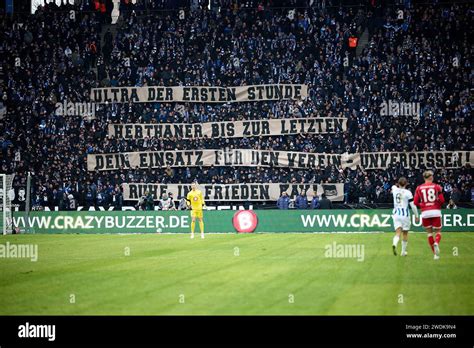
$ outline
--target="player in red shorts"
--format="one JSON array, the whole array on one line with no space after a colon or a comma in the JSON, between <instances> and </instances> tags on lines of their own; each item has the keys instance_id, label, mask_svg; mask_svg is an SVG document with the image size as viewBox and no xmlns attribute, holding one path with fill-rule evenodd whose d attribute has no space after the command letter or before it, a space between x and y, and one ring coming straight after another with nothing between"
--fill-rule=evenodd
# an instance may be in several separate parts
<instances>
[{"instance_id":1,"label":"player in red shorts","mask_svg":"<svg viewBox=\"0 0 474 348\"><path fill-rule=\"evenodd\" d=\"M414 199L414 204L421 209L422 224L428 234L428 240L434 255L434 259L438 260L440 256L439 244L441 239L441 209L442 205L445 201L442 191L442 189L440 185L433 183L433 172L428 170L423 173L425 183L416 188ZM435 236L433 239L433 229L435 232Z\"/></svg>"}]
</instances>

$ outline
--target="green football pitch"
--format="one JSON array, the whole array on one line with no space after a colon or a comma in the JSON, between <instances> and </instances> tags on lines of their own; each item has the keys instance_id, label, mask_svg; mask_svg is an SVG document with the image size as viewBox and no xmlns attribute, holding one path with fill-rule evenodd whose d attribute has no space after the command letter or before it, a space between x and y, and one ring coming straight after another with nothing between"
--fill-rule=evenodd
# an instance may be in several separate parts
<instances>
[{"instance_id":1,"label":"green football pitch","mask_svg":"<svg viewBox=\"0 0 474 348\"><path fill-rule=\"evenodd\" d=\"M474 233L444 233L441 243L441 260L434 261L424 233L410 234L408 257L393 256L391 248L392 233L356 234L282 234L208 234L204 240L198 237L192 240L185 234L75 235L22 235L0 236L0 244L32 244L38 246L38 259L35 263L26 258L0 258L0 315L257 315L474 315ZM359 254L348 254L357 248ZM342 249L346 254L332 253Z\"/></svg>"}]
</instances>

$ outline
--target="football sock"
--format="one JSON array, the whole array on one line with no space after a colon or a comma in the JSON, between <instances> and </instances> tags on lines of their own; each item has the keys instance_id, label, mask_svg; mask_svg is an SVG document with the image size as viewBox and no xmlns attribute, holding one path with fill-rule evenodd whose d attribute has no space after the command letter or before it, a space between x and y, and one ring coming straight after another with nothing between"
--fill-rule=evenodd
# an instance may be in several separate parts
<instances>
[{"instance_id":1,"label":"football sock","mask_svg":"<svg viewBox=\"0 0 474 348\"><path fill-rule=\"evenodd\" d=\"M433 252L434 254L434 248L433 244L435 243L432 233L429 233L428 236L428 241Z\"/></svg>"},{"instance_id":2,"label":"football sock","mask_svg":"<svg viewBox=\"0 0 474 348\"><path fill-rule=\"evenodd\" d=\"M435 241L438 245L440 243L441 237L441 232L437 232L439 233L436 233L435 237Z\"/></svg>"},{"instance_id":3,"label":"football sock","mask_svg":"<svg viewBox=\"0 0 474 348\"><path fill-rule=\"evenodd\" d=\"M405 241L406 240L402 240L402 253L405 253L406 251L407 246L408 242L407 240Z\"/></svg>"},{"instance_id":4,"label":"football sock","mask_svg":"<svg viewBox=\"0 0 474 348\"><path fill-rule=\"evenodd\" d=\"M397 247L398 245L398 244L400 237L397 235L396 234L393 238L393 246Z\"/></svg>"},{"instance_id":5,"label":"football sock","mask_svg":"<svg viewBox=\"0 0 474 348\"><path fill-rule=\"evenodd\" d=\"M195 221L192 221L191 224L191 233L194 233L195 229Z\"/></svg>"},{"instance_id":6,"label":"football sock","mask_svg":"<svg viewBox=\"0 0 474 348\"><path fill-rule=\"evenodd\" d=\"M199 225L201 233L202 235L204 232L204 225L203 221L199 221Z\"/></svg>"}]
</instances>

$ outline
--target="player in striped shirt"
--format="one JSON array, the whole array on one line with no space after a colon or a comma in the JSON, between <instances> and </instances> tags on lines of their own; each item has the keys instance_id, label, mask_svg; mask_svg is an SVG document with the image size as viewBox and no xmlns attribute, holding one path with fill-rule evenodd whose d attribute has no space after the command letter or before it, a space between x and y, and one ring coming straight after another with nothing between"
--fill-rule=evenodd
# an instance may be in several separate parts
<instances>
[{"instance_id":1,"label":"player in striped shirt","mask_svg":"<svg viewBox=\"0 0 474 348\"><path fill-rule=\"evenodd\" d=\"M394 207L392 214L392 218L395 231L392 247L394 255L397 255L397 248L401 233L403 235L401 256L407 256L408 233L411 223L408 206L410 206L415 216L415 220L418 221L418 212L413 200L413 194L406 188L407 184L407 179L403 177L398 179L398 184L392 186L392 191Z\"/></svg>"}]
</instances>

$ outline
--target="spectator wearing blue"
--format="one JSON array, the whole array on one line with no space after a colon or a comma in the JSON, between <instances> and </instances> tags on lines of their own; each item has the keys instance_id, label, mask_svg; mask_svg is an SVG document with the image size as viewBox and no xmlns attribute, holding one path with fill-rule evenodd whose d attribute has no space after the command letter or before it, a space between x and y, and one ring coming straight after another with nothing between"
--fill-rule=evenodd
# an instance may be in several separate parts
<instances>
[{"instance_id":1,"label":"spectator wearing blue","mask_svg":"<svg viewBox=\"0 0 474 348\"><path fill-rule=\"evenodd\" d=\"M316 191L313 192L313 197L311 203L311 209L319 209L320 207L319 202L319 198Z\"/></svg>"},{"instance_id":2,"label":"spectator wearing blue","mask_svg":"<svg viewBox=\"0 0 474 348\"><path fill-rule=\"evenodd\" d=\"M94 202L96 197L95 196L94 192L91 188L90 185L88 185L86 193L85 192L86 209L88 209L92 206L94 206Z\"/></svg>"},{"instance_id":3,"label":"spectator wearing blue","mask_svg":"<svg viewBox=\"0 0 474 348\"><path fill-rule=\"evenodd\" d=\"M289 207L290 199L287 194L287 192L283 192L279 199L277 201L277 207L280 209L288 209Z\"/></svg>"},{"instance_id":4,"label":"spectator wearing blue","mask_svg":"<svg viewBox=\"0 0 474 348\"><path fill-rule=\"evenodd\" d=\"M296 208L299 209L307 209L308 207L308 200L306 194L305 190L301 191L300 195L297 196L296 201Z\"/></svg>"}]
</instances>

